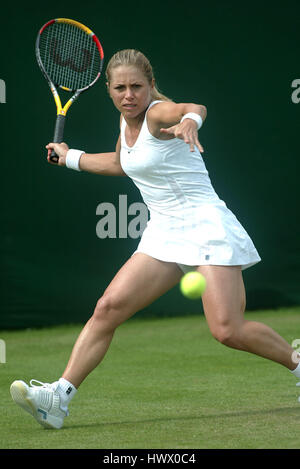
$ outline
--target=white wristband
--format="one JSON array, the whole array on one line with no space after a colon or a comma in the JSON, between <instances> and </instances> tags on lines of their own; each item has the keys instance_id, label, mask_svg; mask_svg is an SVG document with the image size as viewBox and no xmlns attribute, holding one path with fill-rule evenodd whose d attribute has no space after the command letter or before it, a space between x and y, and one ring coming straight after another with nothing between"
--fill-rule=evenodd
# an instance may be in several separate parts
<instances>
[{"instance_id":1,"label":"white wristband","mask_svg":"<svg viewBox=\"0 0 300 469\"><path fill-rule=\"evenodd\" d=\"M80 158L83 153L85 153L84 151L73 149L69 149L66 156L66 167L77 171L81 171L79 164Z\"/></svg>"},{"instance_id":2,"label":"white wristband","mask_svg":"<svg viewBox=\"0 0 300 469\"><path fill-rule=\"evenodd\" d=\"M199 130L201 127L203 123L203 121L200 115L192 112L185 114L182 118L180 122L187 118L194 120L197 124L197 129Z\"/></svg>"}]
</instances>

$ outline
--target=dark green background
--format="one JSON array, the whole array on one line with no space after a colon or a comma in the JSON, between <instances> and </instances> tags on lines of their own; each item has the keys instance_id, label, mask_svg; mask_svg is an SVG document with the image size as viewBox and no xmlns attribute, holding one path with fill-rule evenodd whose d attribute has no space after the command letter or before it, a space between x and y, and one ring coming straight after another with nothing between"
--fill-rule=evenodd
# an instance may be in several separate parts
<instances>
[{"instance_id":1,"label":"dark green background","mask_svg":"<svg viewBox=\"0 0 300 469\"><path fill-rule=\"evenodd\" d=\"M96 235L96 206L102 202L113 202L117 207L119 194L128 194L128 204L141 199L129 178L107 178L50 166L46 163L44 146L52 139L55 116L55 106L49 89L36 64L34 46L38 29L51 18L70 17L89 26L99 36L104 48L106 62L118 49L135 48L143 51L152 63L160 90L178 102L195 102L207 105L208 117L199 135L205 150L205 161L216 190L249 232L264 261L244 273L249 309L264 308L300 304L299 205L299 128L300 106L291 101L291 82L300 76L300 1L266 2L191 1L187 2L116 2L51 3L27 2L22 6L1 5L1 59L0 78L5 80L7 88L7 104L0 104L1 134L1 328L26 327L88 320L98 298L115 273L135 249L138 239L99 239ZM71 147L93 152L113 151L118 134L118 115L109 99L103 76L96 86L79 100L69 112L65 130L65 139ZM185 300L176 288L138 315L159 314L163 315L195 313L202 309L199 303Z\"/></svg>"}]
</instances>

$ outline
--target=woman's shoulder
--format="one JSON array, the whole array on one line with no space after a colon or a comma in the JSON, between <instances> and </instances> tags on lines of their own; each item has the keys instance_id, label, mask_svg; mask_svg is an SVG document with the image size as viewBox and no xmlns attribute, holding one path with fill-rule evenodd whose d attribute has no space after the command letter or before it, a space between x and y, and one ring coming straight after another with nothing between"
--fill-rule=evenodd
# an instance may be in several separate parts
<instances>
[{"instance_id":1,"label":"woman's shoulder","mask_svg":"<svg viewBox=\"0 0 300 469\"><path fill-rule=\"evenodd\" d=\"M176 107L176 103L169 101L153 101L150 105L147 112L147 117L148 123L150 120L154 124L160 125L160 124L169 120L170 116L172 116Z\"/></svg>"},{"instance_id":2,"label":"woman's shoulder","mask_svg":"<svg viewBox=\"0 0 300 469\"><path fill-rule=\"evenodd\" d=\"M161 140L166 140L166 137L161 132L162 127L174 125L177 122L174 119L174 106L176 106L175 102L165 101L153 101L148 109L146 116L147 123L148 129L151 135Z\"/></svg>"},{"instance_id":3,"label":"woman's shoulder","mask_svg":"<svg viewBox=\"0 0 300 469\"><path fill-rule=\"evenodd\" d=\"M175 103L172 101L171 101L156 100L151 102L148 108L147 113L150 113L154 115L165 111L173 108Z\"/></svg>"}]
</instances>

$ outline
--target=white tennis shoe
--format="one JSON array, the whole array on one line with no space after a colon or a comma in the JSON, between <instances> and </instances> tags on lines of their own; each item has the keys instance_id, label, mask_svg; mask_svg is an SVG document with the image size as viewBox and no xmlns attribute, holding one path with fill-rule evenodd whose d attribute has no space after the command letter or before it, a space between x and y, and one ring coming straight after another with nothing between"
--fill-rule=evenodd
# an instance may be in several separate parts
<instances>
[{"instance_id":1,"label":"white tennis shoe","mask_svg":"<svg viewBox=\"0 0 300 469\"><path fill-rule=\"evenodd\" d=\"M24 381L18 380L13 382L10 388L11 395L14 401L25 410L31 414L41 425L47 428L52 428L59 429L63 426L64 419L70 412L62 410L60 406L61 402L61 398L57 390L58 382L50 384L41 382L34 379L30 381L30 387ZM33 383L39 383L37 385Z\"/></svg>"}]
</instances>

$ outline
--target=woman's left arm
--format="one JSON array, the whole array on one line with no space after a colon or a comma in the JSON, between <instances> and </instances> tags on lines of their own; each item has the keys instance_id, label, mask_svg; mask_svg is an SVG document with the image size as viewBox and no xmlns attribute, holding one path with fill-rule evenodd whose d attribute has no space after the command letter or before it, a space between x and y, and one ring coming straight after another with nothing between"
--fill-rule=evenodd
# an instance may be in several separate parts
<instances>
[{"instance_id":1,"label":"woman's left arm","mask_svg":"<svg viewBox=\"0 0 300 469\"><path fill-rule=\"evenodd\" d=\"M190 152L194 151L195 145L201 153L205 151L204 150L198 139L198 127L197 123L194 119L188 118L182 119L187 113L194 113L201 117L202 124L207 117L207 111L205 106L192 103L161 102L150 109L148 115L151 122L154 127L154 132L156 133L168 135L184 140L190 147Z\"/></svg>"}]
</instances>

